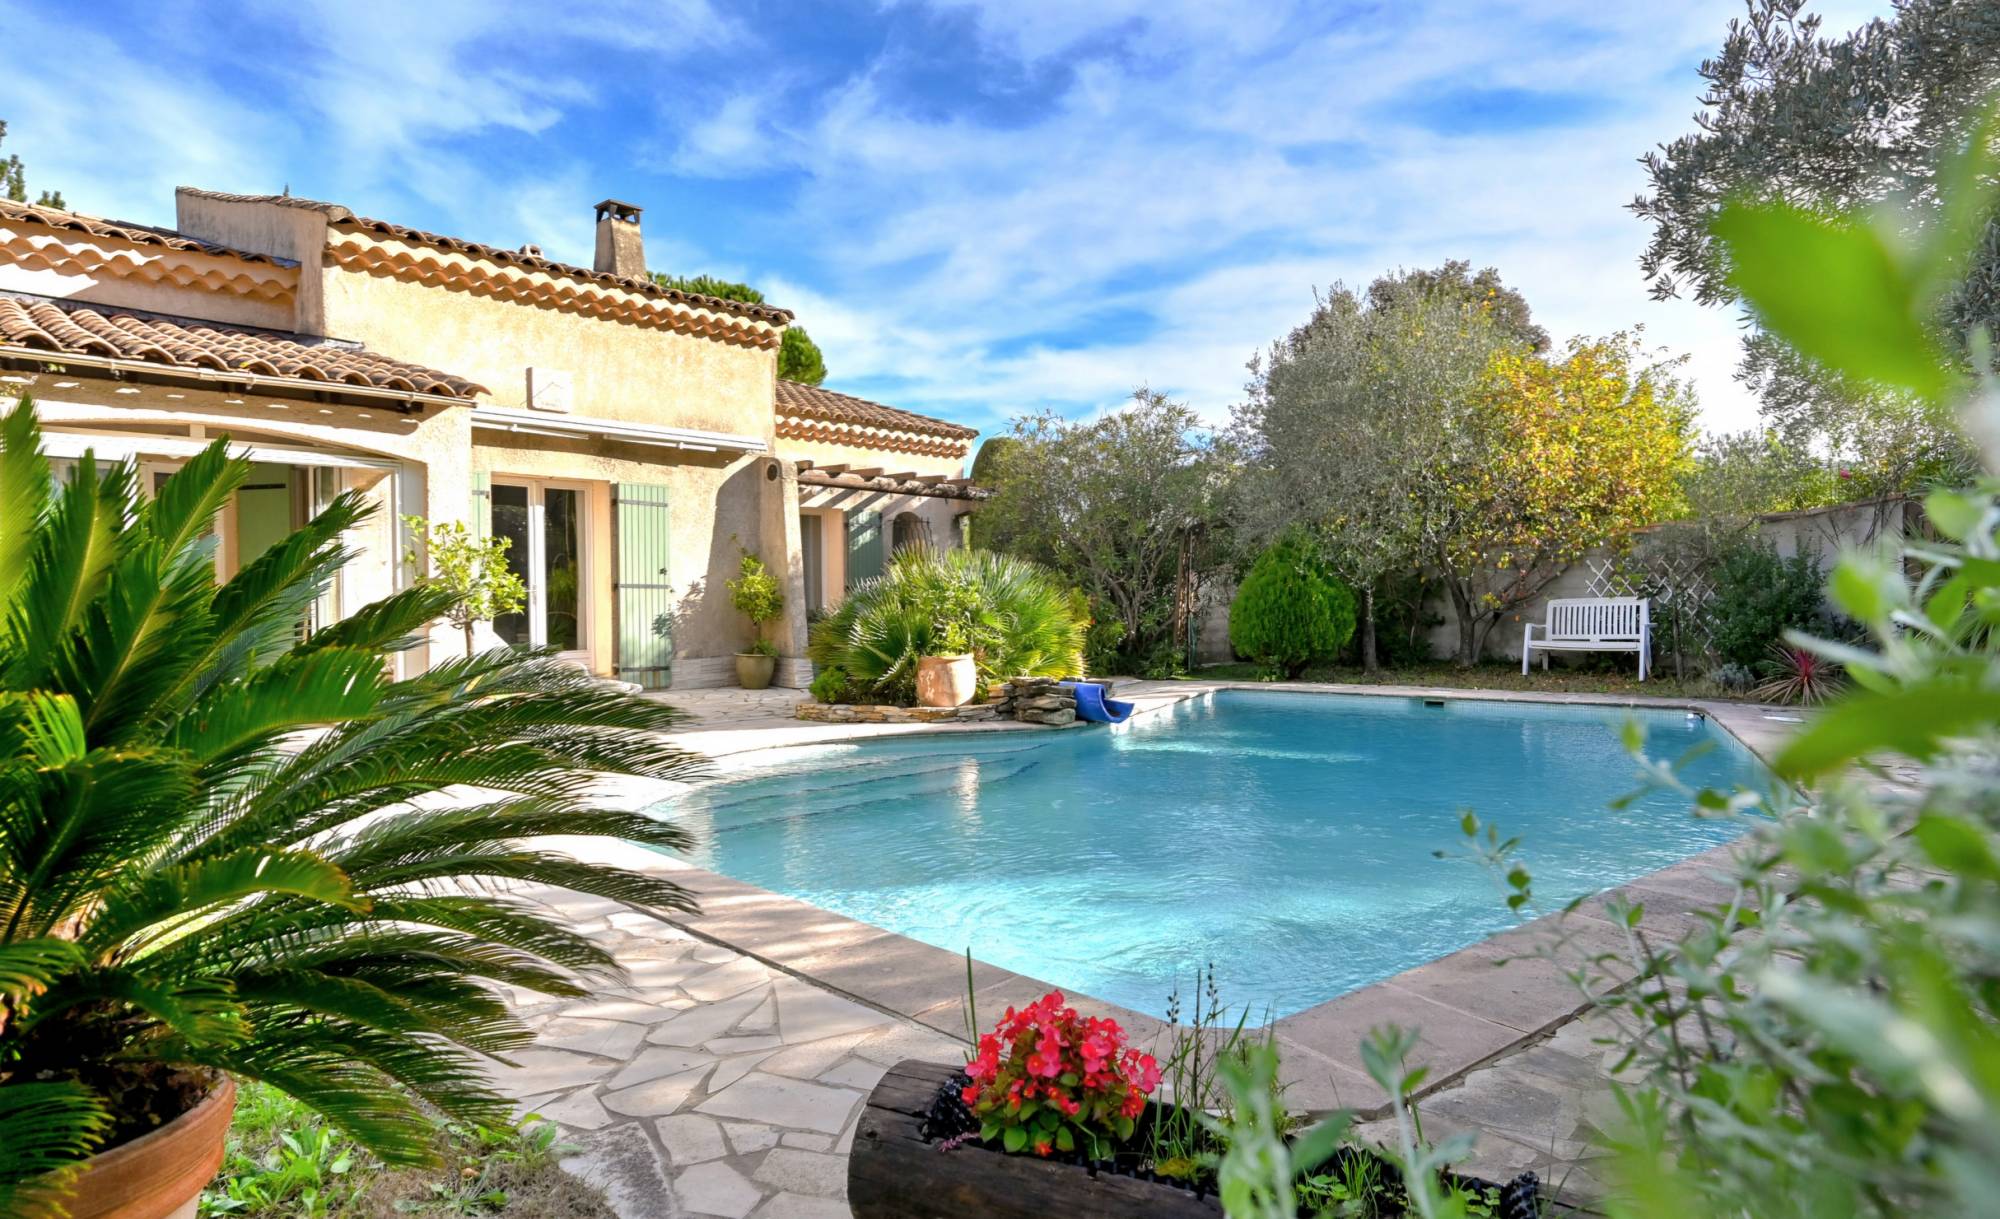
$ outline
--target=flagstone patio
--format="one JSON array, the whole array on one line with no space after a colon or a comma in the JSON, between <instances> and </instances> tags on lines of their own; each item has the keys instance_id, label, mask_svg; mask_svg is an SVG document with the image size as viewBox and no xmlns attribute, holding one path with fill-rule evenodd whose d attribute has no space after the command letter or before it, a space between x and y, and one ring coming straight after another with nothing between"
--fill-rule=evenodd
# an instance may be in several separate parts
<instances>
[{"instance_id":1,"label":"flagstone patio","mask_svg":"<svg viewBox=\"0 0 2000 1219\"><path fill-rule=\"evenodd\" d=\"M961 1053L952 1039L769 968L746 956L696 938L649 914L609 901L544 887L519 892L612 951L629 976L627 983L582 999L556 1000L520 991L516 1010L538 1032L535 1044L490 1071L494 1086L520 1099L520 1110L558 1122L577 1149L562 1166L603 1189L626 1219L714 1216L767 1219L846 1219L846 1158L863 1100L888 1066L908 1056L949 1061Z\"/></svg>"}]
</instances>

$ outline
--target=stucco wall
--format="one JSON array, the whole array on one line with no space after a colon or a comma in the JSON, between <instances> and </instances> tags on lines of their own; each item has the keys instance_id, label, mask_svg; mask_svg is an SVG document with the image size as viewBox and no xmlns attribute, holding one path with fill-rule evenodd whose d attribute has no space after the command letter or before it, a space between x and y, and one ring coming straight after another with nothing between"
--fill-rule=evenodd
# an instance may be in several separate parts
<instances>
[{"instance_id":1,"label":"stucco wall","mask_svg":"<svg viewBox=\"0 0 2000 1219\"><path fill-rule=\"evenodd\" d=\"M489 388L494 406L528 407L528 368L561 370L571 375L572 414L626 422L717 431L772 440L775 369L774 351L436 287L331 265L322 272L327 332L409 360L467 377Z\"/></svg>"},{"instance_id":2,"label":"stucco wall","mask_svg":"<svg viewBox=\"0 0 2000 1219\"><path fill-rule=\"evenodd\" d=\"M322 260L327 231L327 216L313 209L254 202L224 201L176 192L176 229L186 234L236 249L292 260L300 265L291 319L279 327L310 335L333 334L325 328L320 276L314 272ZM215 316L199 310L195 316ZM393 346L385 351L396 355Z\"/></svg>"},{"instance_id":3,"label":"stucco wall","mask_svg":"<svg viewBox=\"0 0 2000 1219\"><path fill-rule=\"evenodd\" d=\"M1841 550L1867 548L1883 539L1901 536L1911 516L1906 500L1864 502L1771 516L1759 521L1758 534L1775 547L1780 555L1789 557L1803 550L1822 555L1827 572ZM1593 584L1593 565L1617 557L1612 548L1597 548L1567 568L1532 600L1506 615L1488 634L1485 657L1519 660L1524 626L1546 622L1548 601L1601 595ZM1223 589L1199 617L1197 658L1200 663L1223 663L1235 658L1227 638L1228 609L1235 590ZM1440 589L1427 606L1428 613L1442 620L1427 635L1433 654L1440 659L1452 657L1458 645L1457 620L1448 596Z\"/></svg>"},{"instance_id":4,"label":"stucco wall","mask_svg":"<svg viewBox=\"0 0 2000 1219\"><path fill-rule=\"evenodd\" d=\"M682 676L709 672L717 666L683 665L685 661L730 657L751 640L749 623L729 603L725 582L737 575L743 550L757 553L782 574L796 551L796 523L788 550L784 529L785 481L768 477L769 458L673 451L603 442L474 431L470 468L500 481L509 476L579 481L587 485L585 564L588 646L594 671L609 674L615 662L614 593L615 554L612 485L621 481L659 485L669 488L670 577L678 603L674 627L676 685L689 684ZM773 637L787 655L796 655L802 643L803 613L796 595L788 597L788 619L779 623Z\"/></svg>"}]
</instances>

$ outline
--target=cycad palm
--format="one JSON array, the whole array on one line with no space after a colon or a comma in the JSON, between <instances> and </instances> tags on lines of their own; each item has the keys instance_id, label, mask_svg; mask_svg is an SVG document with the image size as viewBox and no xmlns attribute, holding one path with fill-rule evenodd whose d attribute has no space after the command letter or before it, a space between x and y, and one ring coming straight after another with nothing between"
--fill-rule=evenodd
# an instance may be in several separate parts
<instances>
[{"instance_id":1,"label":"cycad palm","mask_svg":"<svg viewBox=\"0 0 2000 1219\"><path fill-rule=\"evenodd\" d=\"M653 907L684 907L685 893L665 879L578 863L526 841L547 834L609 835L659 846L683 846L681 832L640 815L591 808L586 789L605 772L686 779L699 761L651 735L679 723L669 707L610 690L548 655L507 649L449 662L402 682L387 678L388 658L448 607L444 593L415 586L301 639L298 623L348 556L340 538L368 513L361 498L346 495L218 588L208 525L248 470L218 443L143 499L131 466L80 462L67 486L54 487L25 401L0 423L0 980L0 1213L11 1214L44 1173L170 1116L216 1070L267 1081L312 1104L392 1163L429 1158L419 1100L471 1121L503 1119L508 1102L485 1086L475 1052L502 1053L530 1039L496 995L495 982L574 995L584 974L614 969L601 948L507 900L504 882L542 882ZM455 800L425 799L447 788L478 789Z\"/></svg>"},{"instance_id":2,"label":"cycad palm","mask_svg":"<svg viewBox=\"0 0 2000 1219\"><path fill-rule=\"evenodd\" d=\"M988 679L1025 675L1062 677L1081 674L1087 624L1072 595L1049 570L1027 560L981 550L914 547L898 552L883 575L858 584L834 611L814 625L807 655L822 668L842 670L861 693L907 703L913 698L917 665L922 656L969 650L975 653L981 678Z\"/></svg>"}]
</instances>

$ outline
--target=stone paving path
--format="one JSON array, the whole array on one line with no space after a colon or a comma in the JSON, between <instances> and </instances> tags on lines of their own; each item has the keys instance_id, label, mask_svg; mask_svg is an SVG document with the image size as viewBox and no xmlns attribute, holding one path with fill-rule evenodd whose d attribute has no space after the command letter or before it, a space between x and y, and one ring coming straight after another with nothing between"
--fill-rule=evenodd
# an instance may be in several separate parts
<instances>
[{"instance_id":1,"label":"stone paving path","mask_svg":"<svg viewBox=\"0 0 2000 1219\"><path fill-rule=\"evenodd\" d=\"M1617 1110L1608 1086L1609 1071L1621 1051L1595 1043L1612 1030L1598 1017L1586 1016L1561 1027L1538 1043L1524 1046L1466 1074L1458 1083L1422 1099L1417 1106L1425 1138L1435 1144L1463 1131L1475 1135L1474 1151L1458 1170L1502 1184L1529 1170L1574 1205L1603 1196L1602 1155L1590 1141L1598 1123L1610 1122ZM1395 1146L1398 1137L1392 1118L1357 1124L1356 1137L1378 1145Z\"/></svg>"},{"instance_id":2,"label":"stone paving path","mask_svg":"<svg viewBox=\"0 0 2000 1219\"><path fill-rule=\"evenodd\" d=\"M600 1187L625 1219L713 1216L764 1219L846 1219L846 1156L863 1101L888 1066L910 1056L949 1062L963 1053L952 1039L768 968L752 958L702 940L620 903L547 887L516 892L609 949L629 973L628 983L581 999L554 1000L524 991L515 995L517 1012L538 1032L534 1046L510 1056L515 1066L492 1065L492 1082L531 1111L560 1124L578 1150L562 1166Z\"/></svg>"}]
</instances>

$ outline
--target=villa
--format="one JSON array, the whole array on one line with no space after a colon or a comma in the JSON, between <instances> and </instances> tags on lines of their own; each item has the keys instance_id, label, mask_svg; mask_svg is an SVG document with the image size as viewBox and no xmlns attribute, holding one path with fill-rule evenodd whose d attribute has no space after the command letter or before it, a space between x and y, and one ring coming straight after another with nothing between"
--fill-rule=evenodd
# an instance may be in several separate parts
<instances>
[{"instance_id":1,"label":"villa","mask_svg":"<svg viewBox=\"0 0 2000 1219\"><path fill-rule=\"evenodd\" d=\"M802 687L811 675L802 657L807 616L881 568L886 554L906 544L960 545L963 517L983 493L962 476L975 429L776 377L776 354L792 315L784 309L670 290L647 277L638 207L609 199L597 205L593 266L556 263L532 245L505 249L362 217L340 205L280 195L243 195L181 187L171 230L0 200L0 379L34 397L51 459L136 457L148 488L219 435L256 464L220 518L217 568L231 575L342 491L362 492L378 509L350 543L358 551L314 613L331 622L410 581L411 515L511 538L510 559L529 590L526 608L493 624L507 642L554 646L595 672L658 688L726 685L748 629L721 591L745 550L760 555L786 582L777 682ZM421 650L398 663L428 664Z\"/></svg>"}]
</instances>

